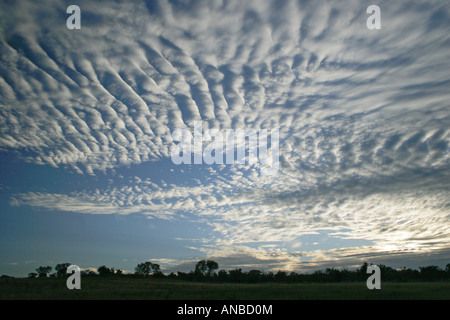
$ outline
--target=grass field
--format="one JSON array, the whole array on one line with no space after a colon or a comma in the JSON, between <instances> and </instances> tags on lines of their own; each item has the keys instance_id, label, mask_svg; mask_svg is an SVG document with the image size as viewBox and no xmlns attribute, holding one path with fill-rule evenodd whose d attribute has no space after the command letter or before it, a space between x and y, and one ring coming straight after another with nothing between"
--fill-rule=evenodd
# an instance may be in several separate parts
<instances>
[{"instance_id":1,"label":"grass field","mask_svg":"<svg viewBox=\"0 0 450 320\"><path fill-rule=\"evenodd\" d=\"M16 278L9 278L0 280L0 299L87 299L91 300L104 299L110 300L115 299L123 300L128 299L155 299L196 300L200 299L227 300L265 300L269 299L282 300L337 299L434 299L450 299L450 282L382 283L381 290L368 290L365 283L313 283L287 284L273 283L251 284L209 283L184 282L167 279L101 278L81 278L81 290L67 290L65 279L49 278L24 279Z\"/></svg>"}]
</instances>

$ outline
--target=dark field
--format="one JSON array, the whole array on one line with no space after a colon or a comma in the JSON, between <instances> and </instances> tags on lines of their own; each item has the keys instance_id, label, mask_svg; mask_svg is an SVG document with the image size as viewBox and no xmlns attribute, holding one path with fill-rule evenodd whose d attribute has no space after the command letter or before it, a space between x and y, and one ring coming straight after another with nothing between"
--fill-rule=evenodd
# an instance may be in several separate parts
<instances>
[{"instance_id":1,"label":"dark field","mask_svg":"<svg viewBox=\"0 0 450 320\"><path fill-rule=\"evenodd\" d=\"M38 278L32 279L12 278L0 279L0 299L93 299L117 299L121 300L132 299L167 300L165 299L186 300L211 299L216 300L264 300L268 299L281 300L338 299L383 299L387 300L396 299L450 299L450 282L408 282L404 283L386 282L381 284L381 290L368 290L365 282L331 283L302 283L290 284L272 283L250 284L212 283L184 282L176 280L162 279L110 278L90 277L81 278L81 290L68 290L66 286L66 279L56 278Z\"/></svg>"}]
</instances>

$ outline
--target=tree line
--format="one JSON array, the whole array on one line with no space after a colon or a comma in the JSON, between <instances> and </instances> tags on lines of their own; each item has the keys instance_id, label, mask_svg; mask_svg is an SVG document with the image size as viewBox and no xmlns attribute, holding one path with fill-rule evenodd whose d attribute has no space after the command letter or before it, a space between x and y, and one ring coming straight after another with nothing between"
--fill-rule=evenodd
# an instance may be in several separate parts
<instances>
[{"instance_id":1,"label":"tree line","mask_svg":"<svg viewBox=\"0 0 450 320\"><path fill-rule=\"evenodd\" d=\"M232 270L221 270L217 272L219 268L218 263L212 260L200 260L195 264L195 269L189 272L181 272L166 274L162 272L159 264L148 261L140 263L136 266L134 273L124 273L121 269L109 268L103 265L98 268L97 272L90 270L85 270L81 271L82 276L116 277L157 278L161 278L176 279L186 281L217 282L248 283L275 282L289 283L308 282L337 282L360 281L366 280L368 276L367 271L368 263L366 262L361 266L354 270L330 268L323 270L318 270L311 273L303 273L279 271L275 272L263 272L259 270L254 270L244 271L240 268ZM383 281L435 281L450 280L450 263L443 269L434 265L421 267L417 270L404 267L405 268L396 269L383 265L378 265L381 272L381 277ZM28 278L67 277L66 270L72 264L68 263L60 263L55 266L54 273L51 273L53 268L49 266L40 266L33 272L28 274Z\"/></svg>"}]
</instances>

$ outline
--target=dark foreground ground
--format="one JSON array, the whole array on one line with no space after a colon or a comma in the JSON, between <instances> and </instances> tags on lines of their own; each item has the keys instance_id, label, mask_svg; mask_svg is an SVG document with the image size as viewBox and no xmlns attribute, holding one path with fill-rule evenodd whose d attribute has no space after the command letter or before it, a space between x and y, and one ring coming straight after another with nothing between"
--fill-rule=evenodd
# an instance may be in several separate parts
<instances>
[{"instance_id":1,"label":"dark foreground ground","mask_svg":"<svg viewBox=\"0 0 450 320\"><path fill-rule=\"evenodd\" d=\"M381 290L368 290L365 282L333 283L310 283L290 284L272 283L250 284L214 283L181 282L176 280L164 279L108 278L87 278L81 278L81 290L68 290L66 286L66 279L49 278L45 279L40 278L30 279L12 278L0 279L0 299L109 299L157 299L196 300L200 299L229 300L263 300L267 299L282 300L339 299L388 299L433 299L450 299L450 282L415 282L397 283L381 282Z\"/></svg>"}]
</instances>

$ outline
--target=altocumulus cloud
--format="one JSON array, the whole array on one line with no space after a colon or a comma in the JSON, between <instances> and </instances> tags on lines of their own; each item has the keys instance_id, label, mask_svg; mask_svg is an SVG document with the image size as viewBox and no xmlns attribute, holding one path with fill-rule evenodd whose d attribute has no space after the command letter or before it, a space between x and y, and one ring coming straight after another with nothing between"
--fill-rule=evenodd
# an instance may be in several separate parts
<instances>
[{"instance_id":1,"label":"altocumulus cloud","mask_svg":"<svg viewBox=\"0 0 450 320\"><path fill-rule=\"evenodd\" d=\"M442 259L449 259L449 99L450 8L447 1L381 1L382 30L368 30L366 8L371 3L347 1L77 1L82 10L82 30L67 30L65 4L59 1L18 1L3 4L0 27L0 147L28 162L75 171L82 175L101 175L120 167L170 161L171 133L177 128L193 128L194 121L203 121L205 128L230 129L280 129L280 169L276 177L259 176L258 165L212 166L200 177L181 178L188 182L161 185L150 178L134 180L126 185L95 191L75 191L69 194L26 192L13 195L10 204L90 214L143 214L156 219L186 219L185 215L211 227L215 236L205 240L197 249L225 265L292 269L340 261L352 265L371 257L397 256L404 259L438 253ZM364 240L365 245L346 248L302 250L301 236L317 234L325 230L336 239Z\"/></svg>"}]
</instances>

